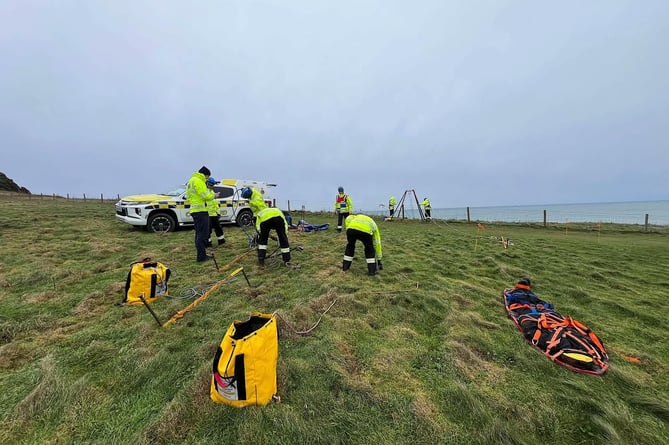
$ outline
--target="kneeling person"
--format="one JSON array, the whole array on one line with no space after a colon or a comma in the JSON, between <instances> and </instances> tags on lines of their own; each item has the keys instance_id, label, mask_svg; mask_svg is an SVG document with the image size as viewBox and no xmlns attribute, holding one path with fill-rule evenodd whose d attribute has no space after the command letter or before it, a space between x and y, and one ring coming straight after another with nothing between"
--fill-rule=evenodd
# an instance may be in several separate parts
<instances>
[{"instance_id":1,"label":"kneeling person","mask_svg":"<svg viewBox=\"0 0 669 445\"><path fill-rule=\"evenodd\" d=\"M346 271L350 268L354 256L356 243L358 239L364 244L365 256L368 269L368 275L375 275L377 272L377 259L378 261L378 268L382 271L382 248L379 228L373 219L365 215L359 214L357 215L349 215L345 221L346 227L347 243L343 260L342 270Z\"/></svg>"},{"instance_id":2,"label":"kneeling person","mask_svg":"<svg viewBox=\"0 0 669 445\"><path fill-rule=\"evenodd\" d=\"M284 264L288 264L291 259L291 255L287 233L288 225L283 212L278 208L272 207L268 207L263 198L261 193L254 189L249 187L244 187L241 191L241 197L249 200L249 206L253 212L256 220L256 227L259 233L259 237L257 246L258 260L260 265L264 265L265 260L267 253L267 244L269 237L270 230L274 229L276 231Z\"/></svg>"}]
</instances>

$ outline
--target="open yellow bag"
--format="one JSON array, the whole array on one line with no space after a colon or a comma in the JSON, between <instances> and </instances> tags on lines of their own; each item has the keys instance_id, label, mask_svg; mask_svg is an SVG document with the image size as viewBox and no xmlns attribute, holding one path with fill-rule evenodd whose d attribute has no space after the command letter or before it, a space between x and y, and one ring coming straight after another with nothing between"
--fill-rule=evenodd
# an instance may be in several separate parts
<instances>
[{"instance_id":1,"label":"open yellow bag","mask_svg":"<svg viewBox=\"0 0 669 445\"><path fill-rule=\"evenodd\" d=\"M268 404L276 393L277 387L276 371L278 358L278 333L275 315L253 312L247 321L234 321L227 331L218 349L213 361L213 372L210 389L210 398L217 403L222 403L237 407L242 407L252 405L263 406Z\"/></svg>"}]
</instances>

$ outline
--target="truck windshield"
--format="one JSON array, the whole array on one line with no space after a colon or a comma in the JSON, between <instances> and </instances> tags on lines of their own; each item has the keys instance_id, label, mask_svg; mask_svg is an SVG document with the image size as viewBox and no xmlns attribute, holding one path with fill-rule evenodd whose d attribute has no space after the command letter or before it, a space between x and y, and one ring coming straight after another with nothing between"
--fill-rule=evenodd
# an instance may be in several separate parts
<instances>
[{"instance_id":1,"label":"truck windshield","mask_svg":"<svg viewBox=\"0 0 669 445\"><path fill-rule=\"evenodd\" d=\"M178 196L182 194L186 191L186 186L184 185L180 185L165 193L164 194L164 195L171 196Z\"/></svg>"}]
</instances>

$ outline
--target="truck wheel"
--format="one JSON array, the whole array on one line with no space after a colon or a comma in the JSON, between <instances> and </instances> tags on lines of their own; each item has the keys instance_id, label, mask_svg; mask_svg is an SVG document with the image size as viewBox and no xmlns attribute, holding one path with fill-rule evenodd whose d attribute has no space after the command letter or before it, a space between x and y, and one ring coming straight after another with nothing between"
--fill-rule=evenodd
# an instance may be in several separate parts
<instances>
[{"instance_id":1,"label":"truck wheel","mask_svg":"<svg viewBox=\"0 0 669 445\"><path fill-rule=\"evenodd\" d=\"M147 230L153 233L172 232L176 230L176 221L174 217L168 213L158 212L150 215L147 222Z\"/></svg>"},{"instance_id":2,"label":"truck wheel","mask_svg":"<svg viewBox=\"0 0 669 445\"><path fill-rule=\"evenodd\" d=\"M248 226L253 224L253 215L251 210L247 209L242 209L238 214L236 218L236 220L237 224L241 227Z\"/></svg>"}]
</instances>

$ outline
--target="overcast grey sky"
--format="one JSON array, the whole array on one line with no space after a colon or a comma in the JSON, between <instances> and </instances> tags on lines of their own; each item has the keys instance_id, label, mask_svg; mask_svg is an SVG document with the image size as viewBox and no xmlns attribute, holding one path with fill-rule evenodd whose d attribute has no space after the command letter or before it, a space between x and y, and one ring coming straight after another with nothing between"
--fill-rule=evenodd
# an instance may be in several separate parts
<instances>
[{"instance_id":1,"label":"overcast grey sky","mask_svg":"<svg viewBox=\"0 0 669 445\"><path fill-rule=\"evenodd\" d=\"M352 196L356 210L378 210L379 205L409 189L430 198L434 208L669 199L669 0L548 1L460 0L238 0L4 0L0 4L0 171L35 193L110 196L164 191L187 180L201 165L207 165L215 178L245 178L278 183L274 194L281 208L330 209L339 184Z\"/></svg>"}]
</instances>

